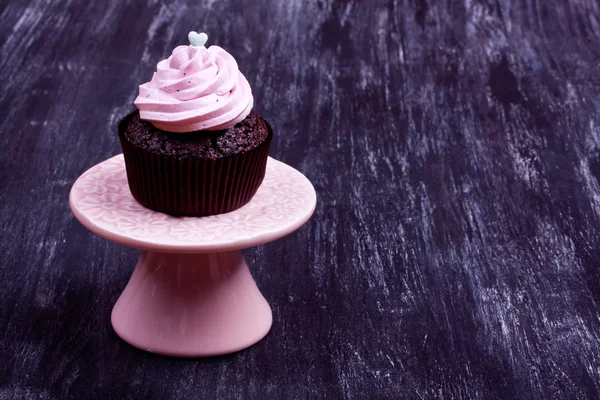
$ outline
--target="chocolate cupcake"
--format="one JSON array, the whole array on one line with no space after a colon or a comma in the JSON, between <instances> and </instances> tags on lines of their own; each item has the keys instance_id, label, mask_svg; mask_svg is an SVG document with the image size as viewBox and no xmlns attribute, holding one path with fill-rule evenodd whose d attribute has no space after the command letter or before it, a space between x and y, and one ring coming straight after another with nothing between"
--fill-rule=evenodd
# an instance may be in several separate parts
<instances>
[{"instance_id":1,"label":"chocolate cupcake","mask_svg":"<svg viewBox=\"0 0 600 400\"><path fill-rule=\"evenodd\" d=\"M269 124L252 109L253 99L249 84L238 68L234 58L218 46L203 47L207 35L192 32L189 37L191 45L177 47L169 58L159 63L151 81L142 85L135 103L139 110L126 116L119 125L118 132L125 160L129 187L135 199L144 206L153 210L181 216L203 216L224 213L234 210L249 202L264 179L269 148L273 134Z\"/></svg>"}]
</instances>

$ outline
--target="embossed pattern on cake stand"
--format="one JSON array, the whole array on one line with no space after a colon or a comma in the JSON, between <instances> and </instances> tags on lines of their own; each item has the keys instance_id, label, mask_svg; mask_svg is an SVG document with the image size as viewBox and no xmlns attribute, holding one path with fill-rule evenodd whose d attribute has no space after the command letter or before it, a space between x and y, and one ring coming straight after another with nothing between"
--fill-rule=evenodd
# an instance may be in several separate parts
<instances>
[{"instance_id":1,"label":"embossed pattern on cake stand","mask_svg":"<svg viewBox=\"0 0 600 400\"><path fill-rule=\"evenodd\" d=\"M78 220L92 232L117 243L143 250L131 278L112 311L111 322L117 334L128 343L143 350L176 357L203 357L231 353L253 345L267 334L272 324L271 309L257 287L249 271L241 250L278 239L296 230L310 218L316 206L316 194L311 183L304 175L282 162L269 158L265 179L252 200L241 208L229 213L205 217L174 217L144 208L132 196L128 187L123 156L117 155L89 169L73 185L70 195L71 209Z\"/></svg>"}]
</instances>

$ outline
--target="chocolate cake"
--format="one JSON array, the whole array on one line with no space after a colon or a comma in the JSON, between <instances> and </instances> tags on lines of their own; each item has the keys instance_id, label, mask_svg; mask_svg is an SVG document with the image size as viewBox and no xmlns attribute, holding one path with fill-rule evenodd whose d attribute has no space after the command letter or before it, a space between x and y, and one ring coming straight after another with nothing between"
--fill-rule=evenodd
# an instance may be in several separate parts
<instances>
[{"instance_id":1,"label":"chocolate cake","mask_svg":"<svg viewBox=\"0 0 600 400\"><path fill-rule=\"evenodd\" d=\"M203 216L225 213L236 209L249 202L263 180L272 136L271 127L254 110L244 120L225 130L184 133L173 133L160 130L148 122L140 119L139 112L135 111L123 119L119 125L119 135L125 159L128 180L131 192L135 199L146 208L178 216Z\"/></svg>"},{"instance_id":2,"label":"chocolate cake","mask_svg":"<svg viewBox=\"0 0 600 400\"><path fill-rule=\"evenodd\" d=\"M163 131L155 127L150 123L141 119L138 110L125 118L119 131L123 139L138 148L157 154L171 156L178 159L192 159L200 157L206 159L215 159L230 156L249 151L263 144L270 132L266 121L253 111L241 122L229 128L218 131L199 131L187 133L174 133Z\"/></svg>"}]
</instances>

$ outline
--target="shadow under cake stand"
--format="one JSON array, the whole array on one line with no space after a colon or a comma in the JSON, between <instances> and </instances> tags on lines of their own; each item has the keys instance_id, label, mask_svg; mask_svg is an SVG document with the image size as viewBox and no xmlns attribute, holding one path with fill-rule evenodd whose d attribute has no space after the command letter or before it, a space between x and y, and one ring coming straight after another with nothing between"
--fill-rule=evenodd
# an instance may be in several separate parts
<instances>
[{"instance_id":1,"label":"shadow under cake stand","mask_svg":"<svg viewBox=\"0 0 600 400\"><path fill-rule=\"evenodd\" d=\"M114 330L125 341L142 350L171 356L186 357L203 357L231 353L253 345L267 334L272 324L272 311L253 280L241 250L275 240L291 233L307 221L315 210L316 196L313 186L304 175L282 162L269 158L264 181L251 201L241 208L229 213L205 217L174 217L144 208L132 196L128 187L123 156L117 155L89 169L74 184L70 193L70 204L75 217L90 231L116 243L143 250L132 276L113 309L111 319Z\"/></svg>"}]
</instances>

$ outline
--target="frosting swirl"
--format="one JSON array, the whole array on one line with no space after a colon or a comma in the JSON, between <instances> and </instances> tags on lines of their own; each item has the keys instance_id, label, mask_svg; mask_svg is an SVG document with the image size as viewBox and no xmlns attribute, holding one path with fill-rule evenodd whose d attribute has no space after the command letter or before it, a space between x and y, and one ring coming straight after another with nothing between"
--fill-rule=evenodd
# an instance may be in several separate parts
<instances>
[{"instance_id":1,"label":"frosting swirl","mask_svg":"<svg viewBox=\"0 0 600 400\"><path fill-rule=\"evenodd\" d=\"M232 126L243 120L252 111L253 99L249 83L240 71L234 58L223 49L217 46L206 47L189 45L176 47L169 58L159 62L150 82L140 85L139 94L134 103L139 109L141 118L149 121L159 129L171 132L189 132L199 130L221 130Z\"/></svg>"}]
</instances>

